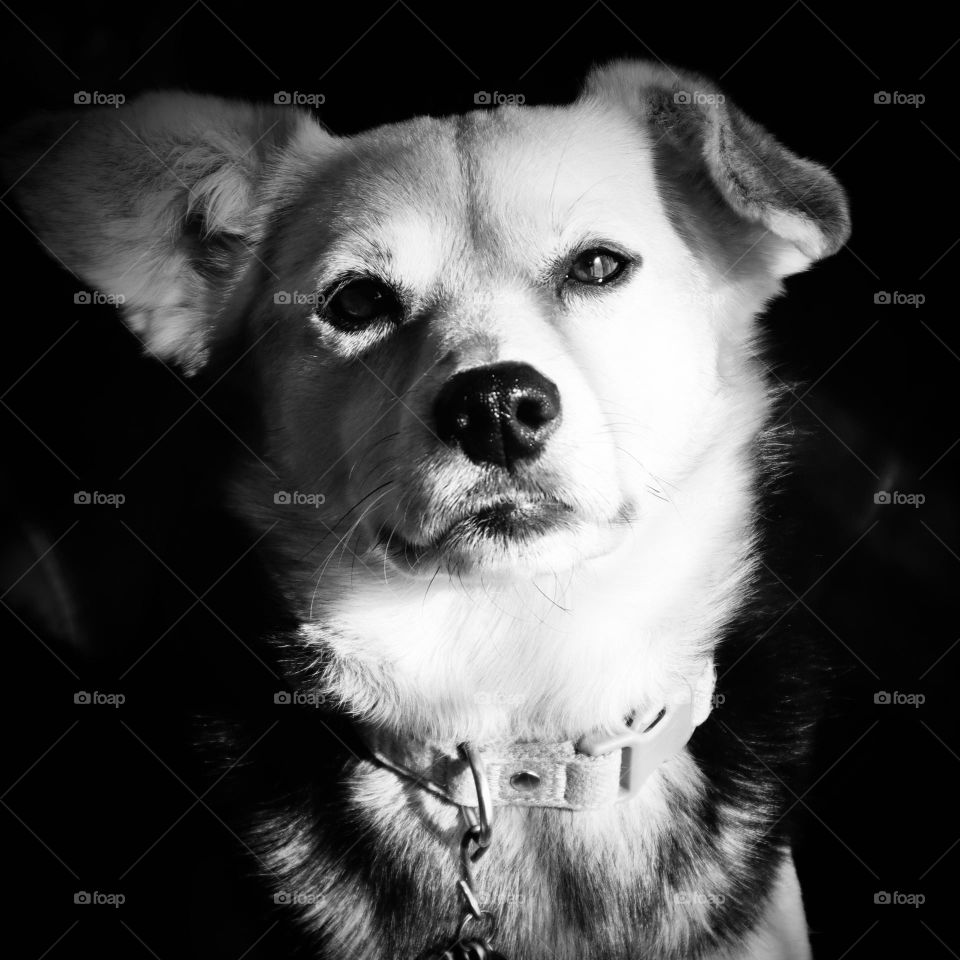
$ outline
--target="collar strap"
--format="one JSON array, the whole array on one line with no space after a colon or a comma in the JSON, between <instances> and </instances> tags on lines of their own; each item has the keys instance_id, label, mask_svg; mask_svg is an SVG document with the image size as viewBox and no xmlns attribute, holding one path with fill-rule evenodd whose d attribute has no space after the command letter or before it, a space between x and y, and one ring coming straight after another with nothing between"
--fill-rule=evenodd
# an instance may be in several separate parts
<instances>
[{"instance_id":1,"label":"collar strap","mask_svg":"<svg viewBox=\"0 0 960 960\"><path fill-rule=\"evenodd\" d=\"M716 672L711 661L680 699L666 704L653 720L640 729L629 727L616 734L589 733L576 740L545 742L501 740L473 746L485 771L493 806L547 807L574 810L596 809L633 798L660 765L680 753L695 729L710 713ZM366 726L359 729L375 761L449 802L468 807L479 806L472 766L462 750L450 742L399 737L379 727Z\"/></svg>"}]
</instances>

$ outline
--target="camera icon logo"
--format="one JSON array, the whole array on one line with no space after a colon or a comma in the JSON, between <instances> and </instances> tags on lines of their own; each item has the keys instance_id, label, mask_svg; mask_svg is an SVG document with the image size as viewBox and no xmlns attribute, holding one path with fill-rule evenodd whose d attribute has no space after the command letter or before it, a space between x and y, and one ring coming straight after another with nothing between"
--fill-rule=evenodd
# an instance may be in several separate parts
<instances>
[{"instance_id":1,"label":"camera icon logo","mask_svg":"<svg viewBox=\"0 0 960 960\"><path fill-rule=\"evenodd\" d=\"M288 691L279 691L274 693L273 699L275 704L286 705L290 704L292 701L292 694Z\"/></svg>"},{"instance_id":2,"label":"camera icon logo","mask_svg":"<svg viewBox=\"0 0 960 960\"><path fill-rule=\"evenodd\" d=\"M892 703L892 698L890 693L885 691L879 691L874 694L874 703L878 705L887 705Z\"/></svg>"},{"instance_id":3,"label":"camera icon logo","mask_svg":"<svg viewBox=\"0 0 960 960\"><path fill-rule=\"evenodd\" d=\"M291 494L286 491L277 491L274 495L274 503L281 505L289 505L291 502Z\"/></svg>"},{"instance_id":4,"label":"camera icon logo","mask_svg":"<svg viewBox=\"0 0 960 960\"><path fill-rule=\"evenodd\" d=\"M893 101L890 92L881 91L879 92L875 92L874 97L874 104L889 104Z\"/></svg>"},{"instance_id":5,"label":"camera icon logo","mask_svg":"<svg viewBox=\"0 0 960 960\"><path fill-rule=\"evenodd\" d=\"M74 493L73 502L77 505L88 505L93 501L90 493L86 491L78 491Z\"/></svg>"},{"instance_id":6,"label":"camera icon logo","mask_svg":"<svg viewBox=\"0 0 960 960\"><path fill-rule=\"evenodd\" d=\"M275 105L290 105L292 102L292 98L290 93L285 91L279 91L274 94L274 101Z\"/></svg>"},{"instance_id":7,"label":"camera icon logo","mask_svg":"<svg viewBox=\"0 0 960 960\"><path fill-rule=\"evenodd\" d=\"M692 100L691 94L687 91L681 91L676 92L674 95L674 102L677 104L684 104L682 105L690 104Z\"/></svg>"},{"instance_id":8,"label":"camera icon logo","mask_svg":"<svg viewBox=\"0 0 960 960\"><path fill-rule=\"evenodd\" d=\"M889 892L882 891L874 893L874 904L884 905L892 902L891 894Z\"/></svg>"},{"instance_id":9,"label":"camera icon logo","mask_svg":"<svg viewBox=\"0 0 960 960\"><path fill-rule=\"evenodd\" d=\"M74 704L86 705L92 703L92 697L90 693L86 691L79 691L74 693L73 700Z\"/></svg>"},{"instance_id":10,"label":"camera icon logo","mask_svg":"<svg viewBox=\"0 0 960 960\"><path fill-rule=\"evenodd\" d=\"M878 491L874 493L874 503L877 505L886 505L892 503L892 498L890 492L886 491Z\"/></svg>"},{"instance_id":11,"label":"camera icon logo","mask_svg":"<svg viewBox=\"0 0 960 960\"><path fill-rule=\"evenodd\" d=\"M84 891L74 892L73 899L74 904L87 905L92 902L91 893Z\"/></svg>"},{"instance_id":12,"label":"camera icon logo","mask_svg":"<svg viewBox=\"0 0 960 960\"><path fill-rule=\"evenodd\" d=\"M890 305L892 301L891 293L884 291L879 291L874 294L874 305Z\"/></svg>"},{"instance_id":13,"label":"camera icon logo","mask_svg":"<svg viewBox=\"0 0 960 960\"><path fill-rule=\"evenodd\" d=\"M479 91L474 94L474 105L490 105L492 101L492 98L490 93L486 91Z\"/></svg>"},{"instance_id":14,"label":"camera icon logo","mask_svg":"<svg viewBox=\"0 0 960 960\"><path fill-rule=\"evenodd\" d=\"M276 904L287 904L291 902L291 897L288 891L276 891L273 896L273 902Z\"/></svg>"},{"instance_id":15,"label":"camera icon logo","mask_svg":"<svg viewBox=\"0 0 960 960\"><path fill-rule=\"evenodd\" d=\"M84 91L79 91L74 93L73 101L75 105L89 105L92 101L91 93Z\"/></svg>"}]
</instances>

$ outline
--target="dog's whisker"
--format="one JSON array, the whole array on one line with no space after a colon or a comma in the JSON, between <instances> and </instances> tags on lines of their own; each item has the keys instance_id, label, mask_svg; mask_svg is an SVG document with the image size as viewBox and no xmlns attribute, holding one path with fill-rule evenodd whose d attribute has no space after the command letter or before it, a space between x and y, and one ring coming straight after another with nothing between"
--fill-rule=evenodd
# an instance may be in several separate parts
<instances>
[{"instance_id":1,"label":"dog's whisker","mask_svg":"<svg viewBox=\"0 0 960 960\"><path fill-rule=\"evenodd\" d=\"M342 560L350 541L350 538L355 532L357 537L356 548L351 550L355 558L360 547L360 538L363 532L362 524L365 519L379 503L382 497L367 506L350 529L341 549L338 561L338 569L342 564ZM387 487L393 484L395 481L391 479L380 486Z\"/></svg>"},{"instance_id":2,"label":"dog's whisker","mask_svg":"<svg viewBox=\"0 0 960 960\"><path fill-rule=\"evenodd\" d=\"M366 485L370 477L386 464L388 465L383 471L384 476L387 476L394 472L400 461L396 455L390 455L381 459L368 470L362 479L357 485L361 488Z\"/></svg>"},{"instance_id":3,"label":"dog's whisker","mask_svg":"<svg viewBox=\"0 0 960 960\"><path fill-rule=\"evenodd\" d=\"M572 612L571 608L562 606L555 597L549 597L543 589L538 584L534 583L535 587L541 594L546 599L559 610L567 614ZM555 582L558 584L558 579L556 574L554 573Z\"/></svg>"},{"instance_id":4,"label":"dog's whisker","mask_svg":"<svg viewBox=\"0 0 960 960\"><path fill-rule=\"evenodd\" d=\"M443 565L442 561L438 561L436 569L434 573L429 581L425 590L421 607L421 612L425 607L427 599L430 589L441 571Z\"/></svg>"},{"instance_id":5,"label":"dog's whisker","mask_svg":"<svg viewBox=\"0 0 960 960\"><path fill-rule=\"evenodd\" d=\"M367 508L355 522L354 524L334 546L328 554L317 576L315 587L311 597L309 612L311 620L313 616L314 606L316 599L323 577L330 562L337 549L345 538L351 534L375 505L388 494L389 490L383 490L377 500Z\"/></svg>"},{"instance_id":6,"label":"dog's whisker","mask_svg":"<svg viewBox=\"0 0 960 960\"><path fill-rule=\"evenodd\" d=\"M329 528L322 538L318 541L304 554L299 559L300 563L304 560L316 549L330 537L336 535L336 530L343 521L367 499L386 487L395 482L393 479L387 479L382 483L357 501Z\"/></svg>"},{"instance_id":7,"label":"dog's whisker","mask_svg":"<svg viewBox=\"0 0 960 960\"><path fill-rule=\"evenodd\" d=\"M399 431L394 431L393 433L387 434L381 437L367 448L351 465L347 478L348 482L352 481L353 475L355 471L367 456L369 456L379 445L390 441L400 435ZM363 487L363 480L358 485Z\"/></svg>"}]
</instances>

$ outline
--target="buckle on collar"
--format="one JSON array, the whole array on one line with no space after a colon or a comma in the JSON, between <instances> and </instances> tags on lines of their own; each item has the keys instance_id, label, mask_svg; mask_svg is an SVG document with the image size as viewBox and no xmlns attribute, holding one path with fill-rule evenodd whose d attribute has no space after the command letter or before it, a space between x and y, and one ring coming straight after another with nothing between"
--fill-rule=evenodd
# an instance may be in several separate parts
<instances>
[{"instance_id":1,"label":"buckle on collar","mask_svg":"<svg viewBox=\"0 0 960 960\"><path fill-rule=\"evenodd\" d=\"M590 733L583 736L576 744L576 752L592 757L604 756L621 749L620 792L616 802L628 800L635 796L652 773L665 761L678 753L688 742L694 730L693 705L690 700L667 705L657 721L640 732L631 729L615 734Z\"/></svg>"}]
</instances>

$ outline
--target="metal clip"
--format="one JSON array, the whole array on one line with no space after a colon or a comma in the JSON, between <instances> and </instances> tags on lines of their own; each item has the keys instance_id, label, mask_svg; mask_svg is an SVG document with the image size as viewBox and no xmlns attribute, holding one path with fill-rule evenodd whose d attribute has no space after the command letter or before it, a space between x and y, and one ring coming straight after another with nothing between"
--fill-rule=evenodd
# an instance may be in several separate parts
<instances>
[{"instance_id":1,"label":"metal clip","mask_svg":"<svg viewBox=\"0 0 960 960\"><path fill-rule=\"evenodd\" d=\"M459 749L470 765L475 785L478 801L477 813L473 814L472 808L462 807L472 827L476 827L478 831L476 839L479 848L472 858L475 862L489 846L492 837L493 817L493 809L492 798L482 759L476 747L465 741ZM469 820L472 813L475 820Z\"/></svg>"}]
</instances>

